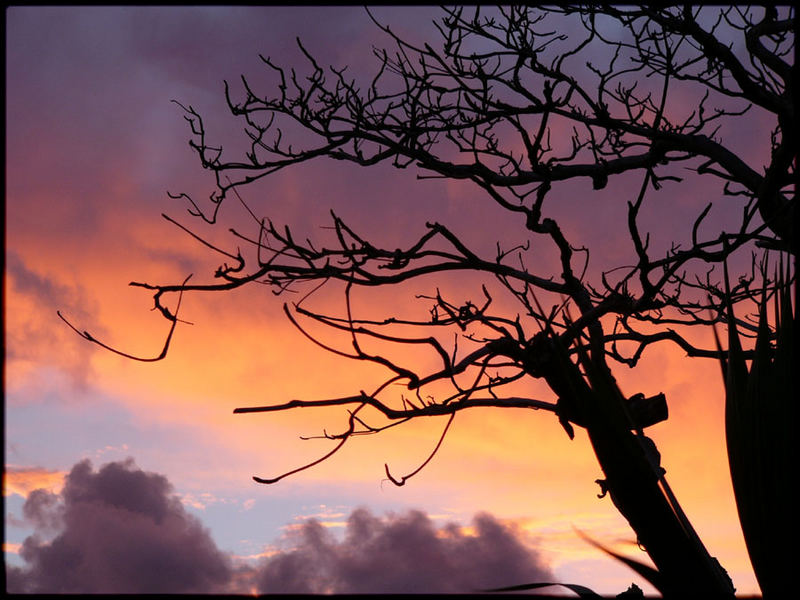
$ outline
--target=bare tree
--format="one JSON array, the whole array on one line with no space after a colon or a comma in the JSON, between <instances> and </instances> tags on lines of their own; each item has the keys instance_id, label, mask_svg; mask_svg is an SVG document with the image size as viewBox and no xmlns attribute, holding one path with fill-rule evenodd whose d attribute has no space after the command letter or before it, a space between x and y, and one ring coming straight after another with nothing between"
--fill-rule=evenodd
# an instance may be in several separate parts
<instances>
[{"instance_id":1,"label":"bare tree","mask_svg":"<svg viewBox=\"0 0 800 600\"><path fill-rule=\"evenodd\" d=\"M573 438L574 426L585 427L606 479L597 481L631 525L657 568L629 562L666 594L690 590L734 594L730 579L701 543L669 487L656 448L643 429L668 418L664 394L623 396L608 363L634 367L648 347L663 342L677 344L691 357L720 358L720 349L698 347L685 332L727 321L726 307L752 300L759 286L752 283L761 274L768 294L778 287L763 268L766 252L797 255L795 176L797 146L795 114L794 14L792 9L593 7L446 9L435 24L442 37L437 45L411 43L374 18L393 49L374 49L378 67L371 81L360 83L343 68L323 66L297 41L309 67L304 75L261 57L278 82L272 94L257 91L243 75L238 91L224 83L230 113L242 119L248 143L243 158L231 158L209 140L203 118L189 105L181 105L192 130L191 147L217 181L207 204L186 194L170 195L188 202L189 213L210 225L233 192L255 220L252 234L231 230L240 250L225 250L167 217L225 259L210 283L132 284L154 291L155 306L172 325L159 360L165 356L179 315L164 304L171 294L233 290L252 283L268 284L276 294L304 290L300 300L283 305L287 317L307 338L344 358L377 363L388 371L384 380L344 397L236 409L242 413L337 405L350 406L343 431L324 435L335 442L332 450L314 462L257 482L272 483L327 459L354 435L372 434L421 416L450 416L432 454L414 471L399 478L386 469L390 481L401 486L432 459L456 413L473 407L520 407L550 411ZM419 170L419 177L453 178L474 183L498 209L518 216L520 232L539 247L547 243L558 255L558 269L547 272L527 243L484 255L442 223L430 223L403 248L382 247L376 234L362 235L332 212L331 237L323 244L295 239L291 230L255 213L237 191L280 170L325 157L368 167L380 163ZM589 250L569 238L551 210L563 181L589 178L595 191L624 176L641 178L639 193L627 199L626 233L634 249L628 262L599 274L590 268ZM392 285L452 271L481 275L515 300L518 313L496 310L495 293L485 284L478 299L455 301L438 290L417 297L431 307L426 319L361 318L350 308L353 289ZM713 203L700 206L670 249L656 255L639 215L654 191L697 176L718 179L726 212L741 216L720 232L704 225ZM763 164L751 164L726 142L724 126L752 113L771 116L770 153ZM365 339L425 349L438 357L438 367L424 373L388 355L364 351ZM337 281L343 285L346 313L330 315L313 306L314 292ZM552 402L505 394L505 388L525 378L544 379L558 400ZM347 333L350 348L333 348L308 329L308 323ZM721 266L748 252L752 258L731 287L722 286ZM456 331L468 350L442 343L441 331ZM745 333L758 329L753 319L739 318L735 324ZM689 110L669 98L677 92L694 99ZM413 397L396 393L401 383Z\"/></svg>"}]
</instances>

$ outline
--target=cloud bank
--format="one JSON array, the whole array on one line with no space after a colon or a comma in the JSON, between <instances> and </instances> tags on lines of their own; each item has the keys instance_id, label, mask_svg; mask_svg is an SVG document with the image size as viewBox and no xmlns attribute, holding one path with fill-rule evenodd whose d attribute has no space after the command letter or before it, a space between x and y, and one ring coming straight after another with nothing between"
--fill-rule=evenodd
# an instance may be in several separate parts
<instances>
[{"instance_id":1,"label":"cloud bank","mask_svg":"<svg viewBox=\"0 0 800 600\"><path fill-rule=\"evenodd\" d=\"M461 593L522 582L552 580L550 571L541 561L537 554L523 544L515 530L500 523L491 515L484 513L476 516L469 535L453 524L437 529L428 516L418 510L380 520L364 508L354 510L348 519L344 540L338 541L315 520L307 521L297 533L296 549L272 556L262 565L256 581L257 589L263 593Z\"/></svg>"},{"instance_id":2,"label":"cloud bank","mask_svg":"<svg viewBox=\"0 0 800 600\"><path fill-rule=\"evenodd\" d=\"M437 593L466 592L516 583L552 580L552 573L535 551L525 545L518 531L483 512L475 517L471 529L449 524L439 528L420 510L379 518L363 508L355 509L348 518L344 536L339 540L317 520L309 520L290 534L287 547L254 566L236 566L227 552L221 551L198 519L186 512L165 476L142 471L130 460L105 464L96 473L87 459L76 464L68 474L60 495L41 489L29 493L22 512L36 532L23 542L20 552L26 567L6 566L8 593L313 593Z\"/></svg>"},{"instance_id":3,"label":"cloud bank","mask_svg":"<svg viewBox=\"0 0 800 600\"><path fill-rule=\"evenodd\" d=\"M36 527L36 533L25 540L19 553L29 568L7 567L7 591L37 593L175 593L219 591L230 580L231 566L228 557L218 549L207 531L198 520L188 513L171 493L171 484L161 475L142 471L129 461L108 463L94 473L88 460L77 463L68 474L61 495L37 489L29 495L23 508L24 516ZM40 535L57 528L60 532L50 541L43 541Z\"/></svg>"}]
</instances>

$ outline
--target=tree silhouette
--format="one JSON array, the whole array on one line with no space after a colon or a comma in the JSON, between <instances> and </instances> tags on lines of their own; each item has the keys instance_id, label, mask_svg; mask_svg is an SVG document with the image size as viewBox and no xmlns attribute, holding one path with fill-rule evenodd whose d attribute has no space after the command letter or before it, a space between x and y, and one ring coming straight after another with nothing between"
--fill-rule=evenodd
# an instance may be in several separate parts
<instances>
[{"instance_id":1,"label":"tree silhouette","mask_svg":"<svg viewBox=\"0 0 800 600\"><path fill-rule=\"evenodd\" d=\"M350 406L344 431L323 435L335 442L332 450L314 462L258 482L271 483L325 460L355 435L372 434L421 416L450 416L432 454L414 471L399 478L386 469L387 478L401 486L429 462L440 446L456 413L473 407L521 407L553 412L571 439L576 425L585 428L606 479L597 481L630 524L656 569L630 562L667 595L691 590L733 595L731 580L698 538L667 483L656 446L643 430L668 418L664 394L623 396L610 365L634 367L648 347L663 342L677 344L691 357L721 358L722 350L697 346L690 331L727 321L733 305L742 316L762 288L770 294L780 287L763 266L766 253L797 255L794 182L797 147L795 113L794 14L792 9L724 7L566 7L538 8L442 9L437 46L407 40L369 14L392 48L373 48L378 70L363 82L343 68L324 66L297 40L308 67L304 74L261 57L276 83L266 94L243 76L237 90L224 83L229 112L243 120L247 147L233 158L210 140L202 116L190 105L181 104L192 133L190 145L217 183L206 204L186 194L169 194L188 203L189 213L211 226L232 193L247 208L254 222L252 234L230 230L240 248L232 252L166 217L224 258L211 283L133 284L153 291L155 306L172 325L159 360L165 356L179 316L163 303L175 293L232 290L253 283L267 284L278 294L303 290L299 300L283 304L286 316L304 336L341 357L380 364L388 374L375 388L348 396L236 409L242 413L337 405ZM378 232L358 233L334 212L327 241L297 240L290 229L257 214L239 195L239 189L287 168L325 157L369 167L381 163L418 170L420 176L470 181L501 211L515 215L525 243L486 256L444 224L432 221L402 248L383 247ZM599 272L591 268L586 240L572 239L554 209L564 182L588 179L596 191L638 177L639 193L604 200L627 203L627 220L621 227L633 250L625 262ZM416 296L431 307L426 319L359 317L350 305L353 289L388 286L455 271L492 281L517 304L517 312L500 309L487 283L473 299L459 302L438 291ZM719 203L729 217L721 230L707 225L713 202L698 207L666 252L653 250L640 216L656 191L689 184L699 177L719 180ZM770 156L760 165L730 144L731 128L740 118L771 118ZM367 352L366 339L433 353L439 365L424 372L389 355ZM504 393L506 387L526 378L544 379L557 399L551 402ZM318 289L337 282L344 287L345 314L331 314L311 304ZM348 349L329 346L316 332L320 326L349 335ZM730 263L741 271L731 285L723 286L721 266ZM749 318L735 319L739 332L754 334L759 326ZM442 332L456 332L468 349L444 343ZM555 253L557 268L537 259L544 247ZM84 338L109 348L85 331ZM412 397L395 392L401 383Z\"/></svg>"}]
</instances>

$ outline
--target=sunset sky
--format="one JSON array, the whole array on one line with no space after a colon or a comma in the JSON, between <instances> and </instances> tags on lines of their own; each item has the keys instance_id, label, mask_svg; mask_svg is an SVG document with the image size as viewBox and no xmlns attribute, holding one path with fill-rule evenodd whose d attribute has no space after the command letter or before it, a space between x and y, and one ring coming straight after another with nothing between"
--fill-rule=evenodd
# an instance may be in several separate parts
<instances>
[{"instance_id":1,"label":"sunset sky","mask_svg":"<svg viewBox=\"0 0 800 600\"><path fill-rule=\"evenodd\" d=\"M132 355L157 356L169 325L152 307L152 295L128 282L179 283L189 274L208 282L219 259L160 215L164 212L187 226L193 224L183 202L167 197L167 191L207 197L213 182L187 144L191 132L175 99L206 116L209 129L221 140L242 130L226 113L223 79L235 86L243 73L257 80L264 67L258 53L286 65L301 65L296 36L322 62L371 73L375 66L370 46L389 44L362 8L135 7L91 8L7 8L6 111L5 402L5 558L19 576L42 585L91 585L43 567L58 551L44 542L55 538L102 563L104 535L117 530L137 538L119 555L144 566L149 555L182 562L189 591L280 590L278 582L309 578L290 557L302 557L307 569L332 569L329 557L350 557L377 539L417 556L413 572L421 589L444 579L463 586L516 584L544 579L585 585L602 594L617 594L633 583L653 591L639 576L583 541L576 529L639 560L648 560L608 497L598 499L600 470L583 429L570 441L553 414L516 409L459 412L435 460L401 488L385 480L384 462L399 476L415 469L432 451L447 419L433 418L353 440L330 460L270 486L256 484L251 476L272 477L323 455L331 442L299 439L346 427L344 408L234 416L235 407L350 395L380 384L383 370L328 354L294 330L268 288L184 297L178 326L167 359L152 364L131 361L85 342L55 315L58 309L78 328ZM276 174L268 186L241 191L259 212L296 228L299 237L325 238L332 208L354 226L398 247L420 237L428 220L446 223L478 249L518 243L506 218L476 190L460 183L416 179L414 169L368 168L321 160ZM673 346L654 346L635 369L614 367L623 391L667 394L670 419L652 428L670 484L712 555L726 568L740 594L758 593L738 523L725 454L722 380L714 362L689 358ZM589 212L582 206L592 182L565 186L562 210L571 233L597 251L591 259L622 264L633 249L625 233L614 233L626 202L611 203L610 193L632 198L640 180L616 182ZM648 213L647 221L668 227L693 218L722 188L713 181L693 187L670 187ZM720 132L759 171L769 150L769 124L757 115ZM437 280L356 297L364 311L395 305L419 317L430 308L413 294L434 292ZM433 41L435 8L375 8L375 15L399 32ZM374 578L339 575L343 591L368 591L370 585L396 585L397 554L363 556ZM528 382L531 398L554 398L543 385ZM119 505L135 511L140 524L123 523ZM98 567L94 587L101 590L108 574ZM442 285L458 290L456 278L443 278ZM653 244L668 247L654 227ZM341 293L327 297L341 311ZM427 540L430 551L422 559L419 545ZM710 348L710 331L697 338Z\"/></svg>"}]
</instances>

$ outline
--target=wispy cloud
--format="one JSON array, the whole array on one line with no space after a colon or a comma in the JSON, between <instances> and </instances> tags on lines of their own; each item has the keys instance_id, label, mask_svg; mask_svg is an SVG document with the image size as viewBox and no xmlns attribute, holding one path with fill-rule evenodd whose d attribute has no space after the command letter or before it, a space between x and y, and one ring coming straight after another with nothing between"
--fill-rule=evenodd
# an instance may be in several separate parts
<instances>
[{"instance_id":1,"label":"wispy cloud","mask_svg":"<svg viewBox=\"0 0 800 600\"><path fill-rule=\"evenodd\" d=\"M14 494L26 497L34 490L41 489L53 492L59 492L62 488L66 472L46 469L38 467L19 467L11 465L6 465L3 477L3 496Z\"/></svg>"},{"instance_id":2,"label":"wispy cloud","mask_svg":"<svg viewBox=\"0 0 800 600\"><path fill-rule=\"evenodd\" d=\"M13 375L27 364L46 364L41 359L46 356L50 366L58 368L68 374L72 384L82 388L86 387L91 371L89 357L94 350L91 345L83 342L58 320L56 311L60 310L83 322L88 321L89 303L83 288L68 286L49 274L39 272L31 268L20 254L12 250L6 253L6 273L7 283L5 300L7 308L6 357L9 381L13 385L19 383Z\"/></svg>"},{"instance_id":3,"label":"wispy cloud","mask_svg":"<svg viewBox=\"0 0 800 600\"><path fill-rule=\"evenodd\" d=\"M19 554L22 545L18 543L13 543L3 542L3 552L6 553Z\"/></svg>"}]
</instances>

